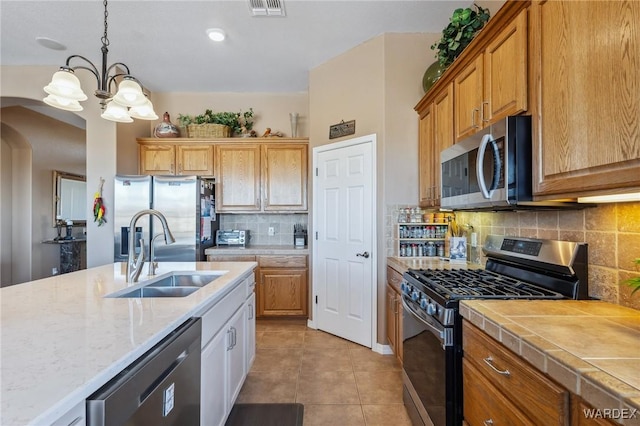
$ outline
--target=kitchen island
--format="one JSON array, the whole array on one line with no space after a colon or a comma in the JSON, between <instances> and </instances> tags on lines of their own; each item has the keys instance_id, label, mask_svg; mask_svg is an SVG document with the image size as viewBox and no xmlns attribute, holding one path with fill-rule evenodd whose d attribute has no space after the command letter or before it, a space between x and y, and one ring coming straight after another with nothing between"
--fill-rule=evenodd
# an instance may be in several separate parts
<instances>
[{"instance_id":1,"label":"kitchen island","mask_svg":"<svg viewBox=\"0 0 640 426\"><path fill-rule=\"evenodd\" d=\"M91 394L160 341L178 326L191 317L200 315L205 308L215 303L251 274L257 265L255 262L168 262L158 264L157 275L178 271L226 271L223 275L189 296L164 298L105 298L104 296L127 287L123 263L111 264L7 287L0 290L1 306L1 406L0 423L4 426L21 426L29 424L50 424ZM146 266L139 282L147 281Z\"/></svg>"}]
</instances>

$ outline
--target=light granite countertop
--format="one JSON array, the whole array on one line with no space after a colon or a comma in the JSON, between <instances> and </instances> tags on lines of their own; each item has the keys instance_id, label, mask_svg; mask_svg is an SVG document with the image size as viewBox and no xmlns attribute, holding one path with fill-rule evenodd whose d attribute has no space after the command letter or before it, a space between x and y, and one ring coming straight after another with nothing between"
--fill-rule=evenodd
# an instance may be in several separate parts
<instances>
[{"instance_id":1,"label":"light granite countertop","mask_svg":"<svg viewBox=\"0 0 640 426\"><path fill-rule=\"evenodd\" d=\"M205 250L205 255L308 255L309 251L307 246L301 247L296 247L293 245L249 245L245 247L229 246L231 247L221 246L213 247Z\"/></svg>"},{"instance_id":2,"label":"light granite countertop","mask_svg":"<svg viewBox=\"0 0 640 426\"><path fill-rule=\"evenodd\" d=\"M12 286L0 289L1 309L1 405L0 424L4 426L21 426L29 424L49 424L91 394L189 318L222 297L244 278L250 275L256 266L256 262L168 262L159 264L157 276L173 271L226 271L222 276L187 297L171 298L103 298L108 294L127 287L125 280L124 263L111 264ZM151 278L143 275L140 282Z\"/></svg>"},{"instance_id":3,"label":"light granite countertop","mask_svg":"<svg viewBox=\"0 0 640 426\"><path fill-rule=\"evenodd\" d=\"M628 414L636 410L634 419L618 420L627 425L640 425L640 311L605 302L590 300L563 300L559 301L527 300L468 300L460 302L460 312L462 316L571 391L579 395L596 409L626 409Z\"/></svg>"}]
</instances>

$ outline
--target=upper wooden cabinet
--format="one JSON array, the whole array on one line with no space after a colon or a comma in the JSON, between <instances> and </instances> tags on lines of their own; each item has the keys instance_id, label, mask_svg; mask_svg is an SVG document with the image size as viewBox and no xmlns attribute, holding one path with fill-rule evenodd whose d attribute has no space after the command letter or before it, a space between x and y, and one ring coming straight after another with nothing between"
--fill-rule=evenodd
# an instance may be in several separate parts
<instances>
[{"instance_id":1,"label":"upper wooden cabinet","mask_svg":"<svg viewBox=\"0 0 640 426\"><path fill-rule=\"evenodd\" d=\"M139 144L139 173L149 175L190 175L209 176L213 175L213 145L199 144L190 145L188 144Z\"/></svg>"},{"instance_id":2,"label":"upper wooden cabinet","mask_svg":"<svg viewBox=\"0 0 640 426\"><path fill-rule=\"evenodd\" d=\"M534 90L539 96L533 106L534 150L536 163L534 169L534 192L540 198L551 198L628 191L632 188L640 188L640 127L638 123L640 115L640 68L637 63L640 56L640 1L534 1L531 6L532 42L533 50L532 63L535 85Z\"/></svg>"},{"instance_id":3,"label":"upper wooden cabinet","mask_svg":"<svg viewBox=\"0 0 640 426\"><path fill-rule=\"evenodd\" d=\"M515 115L527 110L528 104L528 77L527 9L521 11L511 22L492 37L484 50L474 57L454 79L456 142L468 136L508 115Z\"/></svg>"},{"instance_id":4,"label":"upper wooden cabinet","mask_svg":"<svg viewBox=\"0 0 640 426\"><path fill-rule=\"evenodd\" d=\"M153 175L195 175L216 177L216 212L306 212L308 208L307 201L308 163L308 139L286 138L246 138L203 139L171 138L164 139L150 138L138 138L139 150L139 173Z\"/></svg>"},{"instance_id":5,"label":"upper wooden cabinet","mask_svg":"<svg viewBox=\"0 0 640 426\"><path fill-rule=\"evenodd\" d=\"M440 183L441 179L440 164L440 152L454 143L453 109L454 101L453 82L439 91L434 98L433 101L420 110L419 135L419 190L421 207L436 207L440 205Z\"/></svg>"},{"instance_id":6,"label":"upper wooden cabinet","mask_svg":"<svg viewBox=\"0 0 640 426\"><path fill-rule=\"evenodd\" d=\"M307 170L308 156L306 144L264 144L262 148L263 168L263 211L307 211Z\"/></svg>"},{"instance_id":7,"label":"upper wooden cabinet","mask_svg":"<svg viewBox=\"0 0 640 426\"><path fill-rule=\"evenodd\" d=\"M307 211L307 144L264 143L266 144L248 144L216 145L215 166L217 180L216 191L216 211L223 212L294 211Z\"/></svg>"}]
</instances>

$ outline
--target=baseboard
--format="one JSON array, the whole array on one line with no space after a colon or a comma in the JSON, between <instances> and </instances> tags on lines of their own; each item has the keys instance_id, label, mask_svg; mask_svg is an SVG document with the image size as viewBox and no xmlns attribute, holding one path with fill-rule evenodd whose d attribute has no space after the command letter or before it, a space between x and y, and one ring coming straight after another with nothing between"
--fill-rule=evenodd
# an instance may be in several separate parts
<instances>
[{"instance_id":1,"label":"baseboard","mask_svg":"<svg viewBox=\"0 0 640 426\"><path fill-rule=\"evenodd\" d=\"M372 349L376 352L383 355L392 355L394 354L390 346L377 343L376 343Z\"/></svg>"}]
</instances>

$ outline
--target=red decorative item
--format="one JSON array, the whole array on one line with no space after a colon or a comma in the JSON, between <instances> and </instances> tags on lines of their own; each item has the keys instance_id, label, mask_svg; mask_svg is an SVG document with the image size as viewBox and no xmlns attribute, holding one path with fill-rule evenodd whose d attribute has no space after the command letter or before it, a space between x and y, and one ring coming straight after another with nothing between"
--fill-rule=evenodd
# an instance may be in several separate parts
<instances>
[{"instance_id":1,"label":"red decorative item","mask_svg":"<svg viewBox=\"0 0 640 426\"><path fill-rule=\"evenodd\" d=\"M93 206L94 222L98 222L98 226L102 226L106 221L105 213L106 209L103 202L102 195L104 182L105 182L101 176L100 181L99 190L95 193Z\"/></svg>"}]
</instances>

